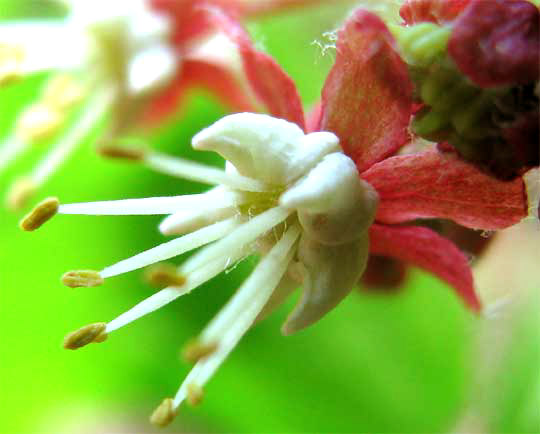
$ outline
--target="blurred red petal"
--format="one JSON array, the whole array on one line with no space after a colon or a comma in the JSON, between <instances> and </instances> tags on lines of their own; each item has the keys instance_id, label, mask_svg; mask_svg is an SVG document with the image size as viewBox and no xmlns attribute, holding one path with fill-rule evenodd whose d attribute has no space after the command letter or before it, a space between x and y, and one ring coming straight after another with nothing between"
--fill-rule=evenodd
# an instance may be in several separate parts
<instances>
[{"instance_id":1,"label":"blurred red petal","mask_svg":"<svg viewBox=\"0 0 540 434\"><path fill-rule=\"evenodd\" d=\"M504 228L513 225L526 216L526 202L523 182L521 178L510 181L501 181L482 172L472 165L461 160L451 153L442 153L435 151L427 151L422 153L391 157L377 164L361 175L379 192L380 202L376 220L386 223L398 223L420 218L447 218L469 228L491 230Z\"/></svg>"},{"instance_id":2,"label":"blurred red petal","mask_svg":"<svg viewBox=\"0 0 540 434\"><path fill-rule=\"evenodd\" d=\"M325 83L322 95L322 106L323 114L321 130L334 132L339 136L342 148L356 163L361 172L373 164L392 154L408 141L409 136L407 130L412 106L412 86L405 64L394 49L395 42L382 20L372 13L359 9L347 21L338 34L336 61Z\"/></svg>"},{"instance_id":3,"label":"blurred red petal","mask_svg":"<svg viewBox=\"0 0 540 434\"><path fill-rule=\"evenodd\" d=\"M421 227L395 227L375 224L370 227L370 253L392 257L424 269L434 274L451 285L467 305L474 310L479 310L481 306L474 289L472 274L466 256L451 242L429 229Z\"/></svg>"},{"instance_id":4,"label":"blurred red petal","mask_svg":"<svg viewBox=\"0 0 540 434\"><path fill-rule=\"evenodd\" d=\"M522 0L491 0L472 2L454 23L448 46L448 51L462 72L468 76L476 85L483 87L489 87L520 83L526 83L538 80L540 73L540 13L537 7L528 1Z\"/></svg>"},{"instance_id":5,"label":"blurred red petal","mask_svg":"<svg viewBox=\"0 0 540 434\"><path fill-rule=\"evenodd\" d=\"M455 19L463 10L467 6L471 0L406 0L399 10L399 14L407 25L411 25L423 22L431 22L437 24L444 24Z\"/></svg>"},{"instance_id":6,"label":"blurred red petal","mask_svg":"<svg viewBox=\"0 0 540 434\"><path fill-rule=\"evenodd\" d=\"M273 58L265 53L256 50L249 36L240 23L228 16L218 9L207 7L204 11L217 29L225 33L231 40L237 44L243 61L245 72L253 90L260 101L267 109L268 113L275 117L285 119L305 128L304 114L299 94L293 81Z\"/></svg>"}]
</instances>

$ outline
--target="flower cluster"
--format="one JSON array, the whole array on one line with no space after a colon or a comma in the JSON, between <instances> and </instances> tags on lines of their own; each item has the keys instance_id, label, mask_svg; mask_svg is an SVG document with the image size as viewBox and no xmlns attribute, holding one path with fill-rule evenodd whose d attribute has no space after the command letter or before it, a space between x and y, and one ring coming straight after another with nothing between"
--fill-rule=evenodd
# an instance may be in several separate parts
<instances>
[{"instance_id":1,"label":"flower cluster","mask_svg":"<svg viewBox=\"0 0 540 434\"><path fill-rule=\"evenodd\" d=\"M416 88L417 111L412 126L413 131L420 136L441 143L441 150L456 152L462 157L501 179L511 179L540 164L540 155L538 139L540 132L540 109L537 83L540 77L540 12L537 6L526 0L513 1L501 0L486 1L464 0L407 0L399 10L405 25L391 26L401 51L409 66Z\"/></svg>"},{"instance_id":2,"label":"flower cluster","mask_svg":"<svg viewBox=\"0 0 540 434\"><path fill-rule=\"evenodd\" d=\"M194 342L186 347L185 357L196 364L173 398L167 398L150 417L153 423L162 426L171 422L184 399L195 405L202 399L202 388L252 325L269 313L297 289L302 287L302 297L282 328L286 335L313 324L335 307L360 282L370 257L389 258L399 266L404 263L421 267L446 281L469 308L479 312L482 303L476 293L467 257L451 240L428 227L427 220L449 220L463 228L489 230L505 229L531 214L537 217L540 188L538 168L507 181L494 177L451 152L442 152L433 142L414 148L416 138L410 134L411 117L415 111L414 84L393 33L379 17L362 9L354 11L337 33L335 62L324 84L321 100L312 113L305 115L294 83L270 57L253 49L248 36L238 22L215 7L199 9L206 21L218 26L239 49L253 91L270 114L240 113L229 115L197 134L192 141L194 149L218 152L227 162L223 170L150 151L109 146L105 154L129 158L166 174L215 185L204 194L61 205L55 197L45 200L20 222L24 230L35 230L56 214L125 215L167 215L158 228L164 234L181 236L103 269L67 271L62 280L69 287L96 286L115 276L161 262L191 250L201 248L178 268L162 264L148 272L150 282L166 287L108 323L93 323L67 335L63 346L73 350L94 342L103 342L111 333L188 293L246 257L256 255L260 261L229 302ZM458 2L440 2L449 21L459 14ZM406 6L429 5L434 2L408 2ZM155 1L161 6L174 3Z\"/></svg>"}]
</instances>

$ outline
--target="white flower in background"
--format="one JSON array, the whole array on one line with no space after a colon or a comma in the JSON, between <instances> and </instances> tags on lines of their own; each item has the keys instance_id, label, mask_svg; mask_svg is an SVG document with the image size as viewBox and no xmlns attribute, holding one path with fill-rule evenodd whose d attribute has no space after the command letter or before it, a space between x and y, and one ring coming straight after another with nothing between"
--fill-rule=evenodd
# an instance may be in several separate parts
<instances>
[{"instance_id":1,"label":"white flower in background","mask_svg":"<svg viewBox=\"0 0 540 434\"><path fill-rule=\"evenodd\" d=\"M69 16L60 20L5 22L0 24L0 86L19 78L41 71L54 73L46 84L38 101L26 109L19 117L13 130L0 146L0 171L32 144L37 144L51 137L68 124L74 115L75 119L70 128L58 139L50 152L30 174L16 182L8 198L10 207L20 207L32 192L47 179L106 113L113 111L111 131L119 130L132 120L130 116L144 103L150 93L164 87L175 74L179 63L178 55L170 45L169 40L172 25L167 17L151 10L146 0L71 0L65 2L69 7Z\"/></svg>"},{"instance_id":2,"label":"white flower in background","mask_svg":"<svg viewBox=\"0 0 540 434\"><path fill-rule=\"evenodd\" d=\"M47 199L21 222L23 229L34 230L56 213L105 215L150 214L169 214L159 227L164 234L187 234L98 271L75 271L64 274L63 281L69 286L96 286L111 277L153 264L205 245L177 269L163 267L150 272L150 279L168 286L110 322L92 324L68 335L64 343L66 348L75 349L92 342L102 342L112 332L186 294L249 255L261 256L257 266L229 302L186 351L187 358L196 363L174 398L165 400L152 416L152 421L158 425L169 424L183 400L196 403L201 399L203 386L255 321L266 315L300 285L304 294L282 328L285 334L292 333L315 322L340 302L351 290L362 274L368 257L368 229L373 221L378 201L376 190L360 178L352 160L342 153L336 136L328 132L304 133L297 125L265 115L242 113L225 117L195 136L192 143L195 149L216 151L228 161L225 171L149 152L126 151L124 156L141 160L154 169L173 175L218 185L206 193L183 196L60 205L56 199Z\"/></svg>"}]
</instances>

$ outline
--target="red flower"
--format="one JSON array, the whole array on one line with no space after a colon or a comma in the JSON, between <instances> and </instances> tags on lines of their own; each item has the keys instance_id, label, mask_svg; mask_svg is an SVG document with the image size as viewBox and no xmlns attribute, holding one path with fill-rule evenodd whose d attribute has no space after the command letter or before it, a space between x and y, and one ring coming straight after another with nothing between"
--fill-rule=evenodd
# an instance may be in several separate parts
<instances>
[{"instance_id":1,"label":"red flower","mask_svg":"<svg viewBox=\"0 0 540 434\"><path fill-rule=\"evenodd\" d=\"M336 134L345 153L354 160L362 178L370 183L378 192L380 201L375 224L370 229L370 253L394 258L426 269L452 285L468 306L476 310L480 308L480 302L474 290L472 276L467 257L450 241L428 228L405 224L413 220L425 218L439 218L450 219L468 228L490 230L502 229L518 222L528 214L524 185L521 177L507 183L488 176L474 166L451 155L432 150L406 155L394 155L409 139L408 129L412 107L412 85L408 77L407 67L395 50L393 38L382 21L374 14L359 9L347 21L338 34L336 60L322 91L322 101L308 119L309 131L329 131ZM266 69L254 60L256 53L244 40L244 34L234 22L221 14L219 18L230 35L234 35L243 48L248 72L267 71L259 94L270 108L270 114L304 125L304 117L298 95L290 79L278 68Z\"/></svg>"}]
</instances>

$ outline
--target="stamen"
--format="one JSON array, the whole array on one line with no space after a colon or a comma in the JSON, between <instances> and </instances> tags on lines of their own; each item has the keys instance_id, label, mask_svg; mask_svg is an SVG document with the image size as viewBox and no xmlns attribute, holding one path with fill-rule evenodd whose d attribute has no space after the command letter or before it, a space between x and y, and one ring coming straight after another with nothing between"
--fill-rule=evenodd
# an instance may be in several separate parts
<instances>
[{"instance_id":1,"label":"stamen","mask_svg":"<svg viewBox=\"0 0 540 434\"><path fill-rule=\"evenodd\" d=\"M172 157L156 153L148 153L144 160L149 167L159 172L186 179L214 185L223 185L234 189L243 191L264 192L271 190L268 185L257 180L234 173L228 173L223 170L196 163L186 160Z\"/></svg>"},{"instance_id":2,"label":"stamen","mask_svg":"<svg viewBox=\"0 0 540 434\"><path fill-rule=\"evenodd\" d=\"M205 192L201 194L186 195L167 197L158 197L138 199L130 199L69 204L61 205L58 213L65 214L90 215L160 215L171 214L181 210L186 210L197 209L208 204L209 199ZM224 203L226 199L231 200L232 196L228 198L223 198Z\"/></svg>"},{"instance_id":3,"label":"stamen","mask_svg":"<svg viewBox=\"0 0 540 434\"><path fill-rule=\"evenodd\" d=\"M203 389L195 383L190 383L187 387L187 399L188 403L192 406L196 406L200 404L201 403L204 396Z\"/></svg>"},{"instance_id":4,"label":"stamen","mask_svg":"<svg viewBox=\"0 0 540 434\"><path fill-rule=\"evenodd\" d=\"M8 193L6 200L6 203L9 209L14 210L19 210L23 208L31 196L33 196L37 189L36 185L31 178L23 177L15 181Z\"/></svg>"},{"instance_id":5,"label":"stamen","mask_svg":"<svg viewBox=\"0 0 540 434\"><path fill-rule=\"evenodd\" d=\"M187 343L182 351L182 355L183 359L190 363L195 363L213 354L218 348L218 342L210 342L206 343L202 342L198 339L195 339Z\"/></svg>"},{"instance_id":6,"label":"stamen","mask_svg":"<svg viewBox=\"0 0 540 434\"><path fill-rule=\"evenodd\" d=\"M101 144L97 149L98 154L103 157L107 158L116 159L120 159L137 162L143 161L145 155L145 151L143 149L136 147L121 146L113 144Z\"/></svg>"},{"instance_id":7,"label":"stamen","mask_svg":"<svg viewBox=\"0 0 540 434\"><path fill-rule=\"evenodd\" d=\"M150 418L150 422L154 425L160 427L164 427L170 424L176 416L176 412L173 406L173 402L172 398L166 398L158 407L152 414Z\"/></svg>"},{"instance_id":8,"label":"stamen","mask_svg":"<svg viewBox=\"0 0 540 434\"><path fill-rule=\"evenodd\" d=\"M28 231L33 231L37 229L47 221L53 217L58 211L59 203L58 199L53 197L54 198L48 198L40 203L28 214L21 220L20 225L21 229Z\"/></svg>"},{"instance_id":9,"label":"stamen","mask_svg":"<svg viewBox=\"0 0 540 434\"><path fill-rule=\"evenodd\" d=\"M174 286L176 287L184 285L186 281L186 277L182 275L177 272L177 268L171 264L164 264L157 264L149 269L147 271L145 276L147 281L152 285L158 287L163 287Z\"/></svg>"},{"instance_id":10,"label":"stamen","mask_svg":"<svg viewBox=\"0 0 540 434\"><path fill-rule=\"evenodd\" d=\"M109 333L118 329L160 308L173 301L179 297L186 294L221 273L226 267L240 259L249 252L245 249L237 252L236 256L229 256L215 260L196 270L186 276L186 283L181 287L172 287L166 288L149 297L115 319L107 324L106 332Z\"/></svg>"},{"instance_id":11,"label":"stamen","mask_svg":"<svg viewBox=\"0 0 540 434\"><path fill-rule=\"evenodd\" d=\"M79 270L75 271L71 271L64 274L61 279L63 284L67 286L72 288L85 287L93 287L101 285L104 283L104 279L99 272L92 270Z\"/></svg>"},{"instance_id":12,"label":"stamen","mask_svg":"<svg viewBox=\"0 0 540 434\"><path fill-rule=\"evenodd\" d=\"M221 238L230 233L242 223L238 219L232 218L215 224L162 244L105 268L100 273L101 277L108 278L144 267L154 263L163 261L199 247Z\"/></svg>"},{"instance_id":13,"label":"stamen","mask_svg":"<svg viewBox=\"0 0 540 434\"><path fill-rule=\"evenodd\" d=\"M15 45L0 44L0 86L7 84L18 78L22 75L22 66L24 59L24 52L21 47L13 46Z\"/></svg>"},{"instance_id":14,"label":"stamen","mask_svg":"<svg viewBox=\"0 0 540 434\"><path fill-rule=\"evenodd\" d=\"M286 219L293 211L280 207L275 207L260 214L243 224L234 231L224 238L193 256L189 260L184 263L181 269L186 274L217 258L225 257L251 243L263 234Z\"/></svg>"},{"instance_id":15,"label":"stamen","mask_svg":"<svg viewBox=\"0 0 540 434\"><path fill-rule=\"evenodd\" d=\"M288 229L281 239L259 263L253 272L229 302L202 334L201 341L206 342L219 341L219 347L213 354L197 363L182 384L174 399L174 406L175 410L189 395L189 388L191 384L195 384L202 388L217 369L251 326L285 273L296 250L294 246L300 234L299 225L295 225Z\"/></svg>"},{"instance_id":16,"label":"stamen","mask_svg":"<svg viewBox=\"0 0 540 434\"><path fill-rule=\"evenodd\" d=\"M65 349L69 349L74 350L83 347L90 343L101 343L107 339L107 335L105 331L106 323L95 323L83 327L80 329L70 333L65 337L63 345Z\"/></svg>"}]
</instances>

